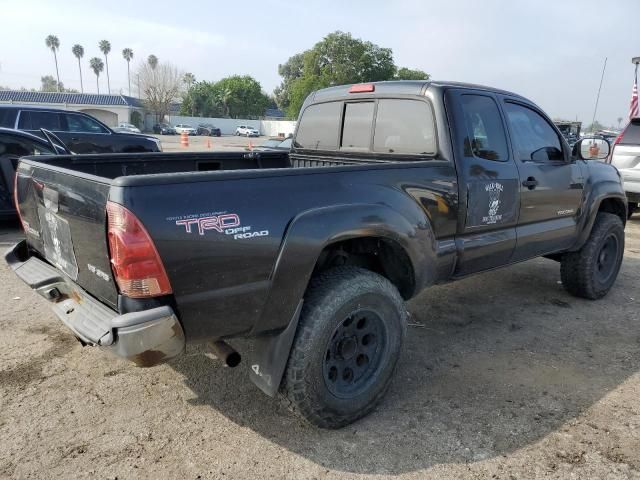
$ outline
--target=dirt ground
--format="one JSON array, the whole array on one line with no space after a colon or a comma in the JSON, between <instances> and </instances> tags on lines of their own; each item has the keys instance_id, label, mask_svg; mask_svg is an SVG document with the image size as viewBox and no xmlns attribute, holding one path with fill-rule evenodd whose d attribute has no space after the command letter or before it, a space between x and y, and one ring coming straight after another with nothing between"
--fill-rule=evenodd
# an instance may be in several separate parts
<instances>
[{"instance_id":1,"label":"dirt ground","mask_svg":"<svg viewBox=\"0 0 640 480\"><path fill-rule=\"evenodd\" d=\"M46 302L28 289L0 261L0 316L0 478L147 478L314 479L382 477L417 478L599 478L640 478L640 218L639 214L628 224L625 262L615 287L605 299L595 302L572 298L560 286L558 263L540 259L429 290L409 303L412 325L406 347L389 394L374 414L340 431L323 431L301 424L275 400L262 395L249 379L244 368L228 369L203 349L190 349L185 356L160 367L140 369L96 349L81 347L51 312ZM7 246L18 234L6 228L0 232L0 246Z\"/></svg>"}]
</instances>

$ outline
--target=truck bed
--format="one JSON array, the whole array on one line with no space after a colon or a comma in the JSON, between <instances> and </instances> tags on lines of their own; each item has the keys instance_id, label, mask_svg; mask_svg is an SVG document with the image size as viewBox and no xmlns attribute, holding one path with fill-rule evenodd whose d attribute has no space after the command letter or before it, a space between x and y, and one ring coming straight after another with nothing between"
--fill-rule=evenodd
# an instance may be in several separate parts
<instances>
[{"instance_id":1,"label":"truck bed","mask_svg":"<svg viewBox=\"0 0 640 480\"><path fill-rule=\"evenodd\" d=\"M83 173L107 179L140 175L241 170L323 167L375 163L386 163L385 161L324 158L320 156L297 156L291 159L288 152L269 151L265 152L254 152L230 151L232 152L162 153L119 154L106 155L102 154L63 156L37 157L38 161L52 166Z\"/></svg>"}]
</instances>

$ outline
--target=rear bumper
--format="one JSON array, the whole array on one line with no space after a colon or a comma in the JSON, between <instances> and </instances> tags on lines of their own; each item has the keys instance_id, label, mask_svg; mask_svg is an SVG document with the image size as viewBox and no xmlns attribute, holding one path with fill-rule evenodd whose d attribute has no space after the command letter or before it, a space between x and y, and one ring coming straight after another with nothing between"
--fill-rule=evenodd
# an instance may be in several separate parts
<instances>
[{"instance_id":1,"label":"rear bumper","mask_svg":"<svg viewBox=\"0 0 640 480\"><path fill-rule=\"evenodd\" d=\"M8 249L5 255L5 260L18 277L44 298L52 303L52 307L57 316L74 334L83 344L104 347L116 355L127 359L143 367L156 365L183 352L185 345L185 336L180 323L171 307L165 306L122 315L98 301L49 264L35 257L28 257L25 240Z\"/></svg>"}]
</instances>

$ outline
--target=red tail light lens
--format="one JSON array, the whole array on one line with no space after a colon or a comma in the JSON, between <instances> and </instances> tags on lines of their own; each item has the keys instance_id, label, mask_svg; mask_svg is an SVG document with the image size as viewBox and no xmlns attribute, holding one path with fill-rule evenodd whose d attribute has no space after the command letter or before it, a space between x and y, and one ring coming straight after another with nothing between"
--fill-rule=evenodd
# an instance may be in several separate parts
<instances>
[{"instance_id":1,"label":"red tail light lens","mask_svg":"<svg viewBox=\"0 0 640 480\"><path fill-rule=\"evenodd\" d=\"M20 212L18 198L18 174L17 171L14 175L14 187L13 191L14 199L14 204L22 229L26 232L27 230L21 214Z\"/></svg>"},{"instance_id":2,"label":"red tail light lens","mask_svg":"<svg viewBox=\"0 0 640 480\"><path fill-rule=\"evenodd\" d=\"M107 202L108 232L108 238L112 268L117 284L122 294L134 298L144 298L160 296L172 293L170 283L159 255L149 235L142 224L131 212L121 205L111 202Z\"/></svg>"}]
</instances>

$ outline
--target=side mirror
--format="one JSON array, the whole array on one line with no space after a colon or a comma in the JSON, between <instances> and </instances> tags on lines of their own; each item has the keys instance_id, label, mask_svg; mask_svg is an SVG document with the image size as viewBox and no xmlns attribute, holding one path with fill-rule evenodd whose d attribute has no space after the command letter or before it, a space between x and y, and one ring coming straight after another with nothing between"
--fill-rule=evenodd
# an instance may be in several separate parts
<instances>
[{"instance_id":1,"label":"side mirror","mask_svg":"<svg viewBox=\"0 0 640 480\"><path fill-rule=\"evenodd\" d=\"M611 147L609 141L603 138L593 137L584 137L574 144L572 154L573 158L584 160L605 160L609 155Z\"/></svg>"}]
</instances>

